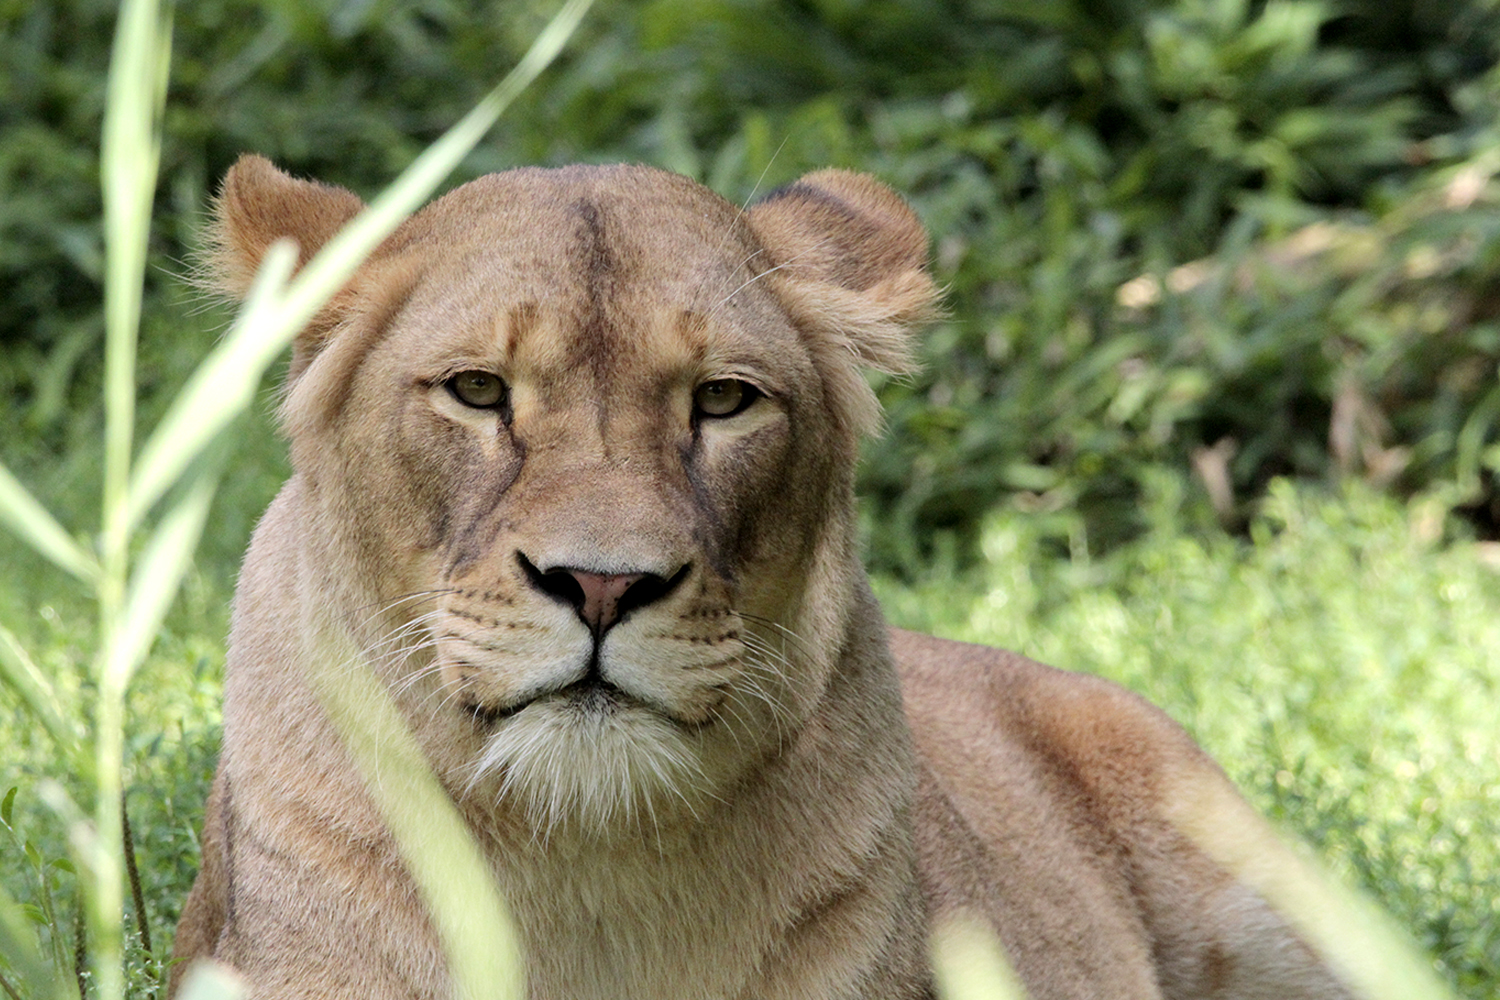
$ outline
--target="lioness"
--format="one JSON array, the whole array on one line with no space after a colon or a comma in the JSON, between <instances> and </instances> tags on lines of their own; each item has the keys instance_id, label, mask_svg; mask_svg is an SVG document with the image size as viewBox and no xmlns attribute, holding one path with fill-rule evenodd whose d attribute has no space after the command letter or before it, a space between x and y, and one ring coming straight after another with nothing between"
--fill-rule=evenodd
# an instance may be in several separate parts
<instances>
[{"instance_id":1,"label":"lioness","mask_svg":"<svg viewBox=\"0 0 1500 1000\"><path fill-rule=\"evenodd\" d=\"M858 442L879 417L861 369L907 370L911 332L934 308L925 231L901 198L869 177L833 170L815 173L742 211L692 181L650 168L622 166L510 171L461 186L404 223L296 342L283 414L295 471L255 532L238 587L228 661L223 751L203 835L204 862L177 931L179 957L212 956L239 969L259 998L442 998L452 993L439 945L409 875L307 679L323 648L356 648L374 666L490 862L525 944L529 995L537 1000L932 998L927 930L946 913L969 912L997 931L1032 998L1345 997L1348 991L1268 906L1209 859L1171 820L1183 797L1229 794L1221 772L1166 716L1123 689L1001 652L887 630L869 590L856 546L852 488ZM226 289L241 293L273 240L294 238L304 261L362 207L350 192L285 176L264 159L245 157L229 173L217 205L215 265ZM1232 823L1256 822L1234 798Z\"/></svg>"}]
</instances>

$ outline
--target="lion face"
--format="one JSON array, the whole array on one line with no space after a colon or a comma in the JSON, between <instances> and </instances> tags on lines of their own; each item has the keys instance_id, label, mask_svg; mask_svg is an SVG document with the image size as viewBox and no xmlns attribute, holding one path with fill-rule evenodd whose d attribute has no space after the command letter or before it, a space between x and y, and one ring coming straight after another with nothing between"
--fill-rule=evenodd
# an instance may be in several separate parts
<instances>
[{"instance_id":1,"label":"lion face","mask_svg":"<svg viewBox=\"0 0 1500 1000\"><path fill-rule=\"evenodd\" d=\"M817 703L838 645L853 563L849 495L858 432L872 414L858 362L895 368L905 359L900 333L933 298L922 267L926 237L894 194L854 174L821 174L745 213L688 180L645 168L571 168L492 175L455 190L399 229L299 344L285 411L296 469L318 509L316 545L338 572L357 575L381 626L363 641L399 694L423 699L421 710L452 718L435 758L450 763L449 786L519 808L535 827L577 823L590 829L707 805L724 783L775 747ZM286 219L336 217L328 201L348 193L292 180L252 159L235 168L221 200L220 256L258 252L265 228L293 228ZM904 226L902 247L881 247L892 217ZM324 209L286 210L299 197Z\"/></svg>"}]
</instances>

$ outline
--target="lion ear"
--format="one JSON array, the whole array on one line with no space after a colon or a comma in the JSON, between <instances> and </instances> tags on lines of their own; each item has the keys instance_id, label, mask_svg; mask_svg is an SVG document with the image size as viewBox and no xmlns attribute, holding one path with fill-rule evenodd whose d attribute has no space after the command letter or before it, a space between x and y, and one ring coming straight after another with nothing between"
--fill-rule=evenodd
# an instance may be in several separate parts
<instances>
[{"instance_id":1,"label":"lion ear","mask_svg":"<svg viewBox=\"0 0 1500 1000\"><path fill-rule=\"evenodd\" d=\"M291 177L262 156L246 154L229 170L213 206L213 218L207 233L205 261L206 283L214 290L240 299L246 294L268 248L279 239L289 238L298 245L297 269L301 269L341 227L365 208L362 201L354 193L339 187ZM302 370L347 308L351 290L347 288L312 319L297 341L292 367L293 378Z\"/></svg>"},{"instance_id":2,"label":"lion ear","mask_svg":"<svg viewBox=\"0 0 1500 1000\"><path fill-rule=\"evenodd\" d=\"M300 270L337 231L365 207L355 194L340 187L294 178L276 168L267 158L247 153L228 171L214 206L214 217L209 233L211 267L218 288L237 297L244 297L267 249L279 238L290 238L299 246L298 266Z\"/></svg>"},{"instance_id":3,"label":"lion ear","mask_svg":"<svg viewBox=\"0 0 1500 1000\"><path fill-rule=\"evenodd\" d=\"M878 424L879 410L872 392L848 362L890 373L906 373L913 369L911 329L937 315L938 290L927 271L928 235L913 211L899 195L870 176L832 169L816 172L767 196L747 213L748 224L767 256L770 269L764 275L796 323L812 340L816 360L830 382L836 408L856 433L868 432Z\"/></svg>"}]
</instances>

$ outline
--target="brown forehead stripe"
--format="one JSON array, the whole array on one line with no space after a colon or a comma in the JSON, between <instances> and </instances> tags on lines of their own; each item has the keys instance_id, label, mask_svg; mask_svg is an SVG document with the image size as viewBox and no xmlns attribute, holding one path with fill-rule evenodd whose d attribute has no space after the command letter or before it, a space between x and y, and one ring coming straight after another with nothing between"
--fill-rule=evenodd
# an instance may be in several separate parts
<instances>
[{"instance_id":1,"label":"brown forehead stripe","mask_svg":"<svg viewBox=\"0 0 1500 1000\"><path fill-rule=\"evenodd\" d=\"M502 362L507 367L514 365L518 344L534 332L540 321L540 309L536 301L527 301L514 306L505 312L501 319L497 333L497 341Z\"/></svg>"},{"instance_id":2,"label":"brown forehead stripe","mask_svg":"<svg viewBox=\"0 0 1500 1000\"><path fill-rule=\"evenodd\" d=\"M572 351L574 364L592 366L596 377L602 379L613 367L622 339L611 315L611 306L626 279L617 248L612 246L604 212L596 200L581 199L573 204L573 213L579 223L576 241L570 255L579 269L582 288L585 296Z\"/></svg>"}]
</instances>

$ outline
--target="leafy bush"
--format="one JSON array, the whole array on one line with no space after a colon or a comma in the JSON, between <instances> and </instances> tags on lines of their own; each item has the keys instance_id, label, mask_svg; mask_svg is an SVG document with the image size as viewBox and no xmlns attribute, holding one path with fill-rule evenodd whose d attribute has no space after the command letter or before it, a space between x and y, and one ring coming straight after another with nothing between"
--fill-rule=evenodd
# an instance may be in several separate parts
<instances>
[{"instance_id":1,"label":"leafy bush","mask_svg":"<svg viewBox=\"0 0 1500 1000\"><path fill-rule=\"evenodd\" d=\"M915 386L888 389L896 434L873 454L868 480L888 513L875 541L884 564L919 565L926 553L916 545L925 525L973 526L976 513L1009 491L1039 510L1079 510L1096 547L1129 537L1145 527L1138 510L1145 483L1163 468L1196 470L1223 522L1237 528L1271 477L1289 475L1322 479L1351 474L1410 495L1439 484L1483 534L1500 531L1500 345L1495 264L1500 258L1500 190L1490 177L1500 161L1487 154L1417 184L1379 217L1339 214L1271 242L1248 242L1249 225L1229 234L1222 254L1098 290L1095 315L1084 315L1077 297L1046 346L1035 343L1043 322L1026 323L1044 298L1031 294L1018 312L997 312L986 348L1004 358L991 366L967 363L975 330L938 332L954 344Z\"/></svg>"}]
</instances>

